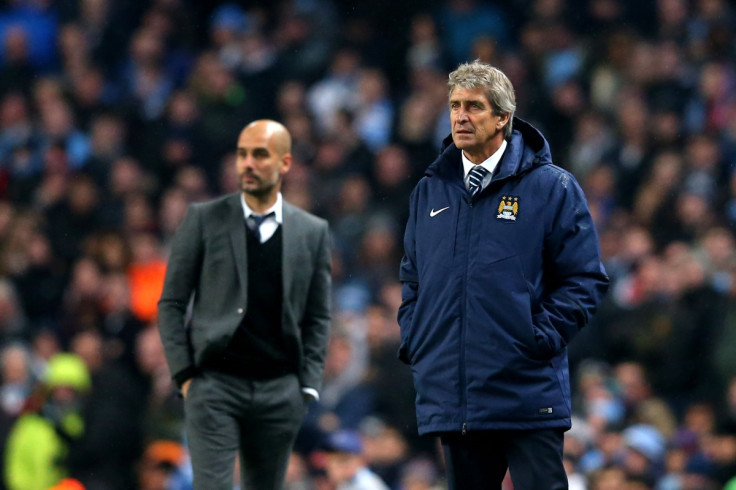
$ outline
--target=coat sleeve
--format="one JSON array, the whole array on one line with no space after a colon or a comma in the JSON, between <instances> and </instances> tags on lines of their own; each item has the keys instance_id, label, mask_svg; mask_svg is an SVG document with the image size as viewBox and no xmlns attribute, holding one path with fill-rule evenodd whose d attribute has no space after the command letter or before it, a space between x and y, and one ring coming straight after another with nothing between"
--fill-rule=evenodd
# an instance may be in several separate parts
<instances>
[{"instance_id":1,"label":"coat sleeve","mask_svg":"<svg viewBox=\"0 0 736 490\"><path fill-rule=\"evenodd\" d=\"M398 311L398 319L401 341L397 358L406 364L410 364L408 349L408 340L411 330L414 311L418 295L419 283L418 271L416 261L415 230L416 230L415 199L415 190L410 199L410 210L404 237L404 255L401 260L399 278L402 284L402 302Z\"/></svg>"},{"instance_id":2,"label":"coat sleeve","mask_svg":"<svg viewBox=\"0 0 736 490\"><path fill-rule=\"evenodd\" d=\"M188 306L199 280L203 252L200 216L197 206L189 206L186 216L176 232L173 240L161 297L158 303L158 321L159 331L172 376L178 385L195 374L195 369L192 348L187 330L186 319Z\"/></svg>"},{"instance_id":3,"label":"coat sleeve","mask_svg":"<svg viewBox=\"0 0 736 490\"><path fill-rule=\"evenodd\" d=\"M307 299L305 313L300 323L301 329L302 351L303 357L300 369L300 382L303 387L312 388L319 391L321 387L331 320L330 300L331 296L331 246L329 229L327 223L323 222L321 229L316 258L315 270L310 282Z\"/></svg>"},{"instance_id":4,"label":"coat sleeve","mask_svg":"<svg viewBox=\"0 0 736 490\"><path fill-rule=\"evenodd\" d=\"M588 323L608 289L609 280L601 261L599 242L594 223L582 190L573 177L568 172L561 172L553 188L550 203L554 214L546 232L544 251L544 272L545 292L533 314L533 321L537 343L543 350L551 354L565 347L580 330Z\"/></svg>"}]
</instances>

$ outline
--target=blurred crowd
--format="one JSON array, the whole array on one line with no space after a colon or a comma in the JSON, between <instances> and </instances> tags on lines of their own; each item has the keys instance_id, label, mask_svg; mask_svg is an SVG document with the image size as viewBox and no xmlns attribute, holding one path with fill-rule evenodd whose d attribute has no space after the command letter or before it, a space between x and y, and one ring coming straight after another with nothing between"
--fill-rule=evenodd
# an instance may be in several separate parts
<instances>
[{"instance_id":1,"label":"blurred crowd","mask_svg":"<svg viewBox=\"0 0 736 490\"><path fill-rule=\"evenodd\" d=\"M398 273L409 193L449 132L446 77L461 62L478 58L501 68L515 84L519 116L531 122L548 137L555 163L572 172L584 187L597 227L612 290L594 320L569 346L575 420L566 436L565 455L572 490L704 490L736 487L736 10L729 0L512 0L500 3L477 0L267 0L197 2L190 0L7 0L0 2L0 455L4 474L0 487L35 489L20 456L42 432L58 442L46 477L68 488L157 490L190 488L181 399L173 388L158 335L155 316L171 238L190 203L239 190L233 163L236 138L243 125L259 117L282 121L292 133L294 162L283 187L285 199L329 220L333 235L333 326L321 399L310 408L286 477L288 490L372 489L380 479L392 490L442 489L443 468L435 440L416 436L411 373L395 359L400 336L395 318L401 300ZM369 472L365 486L349 486L354 474ZM78 371L56 373L60 356Z\"/></svg>"}]
</instances>

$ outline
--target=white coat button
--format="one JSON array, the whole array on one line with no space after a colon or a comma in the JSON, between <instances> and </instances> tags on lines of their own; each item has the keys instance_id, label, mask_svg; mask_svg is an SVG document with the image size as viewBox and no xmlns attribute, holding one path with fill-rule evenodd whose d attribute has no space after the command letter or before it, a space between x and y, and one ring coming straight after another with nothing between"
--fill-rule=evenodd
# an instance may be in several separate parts
<instances>
[{"instance_id":1,"label":"white coat button","mask_svg":"<svg viewBox=\"0 0 736 490\"><path fill-rule=\"evenodd\" d=\"M243 308L240 308L237 310L238 314L242 314L244 310Z\"/></svg>"}]
</instances>

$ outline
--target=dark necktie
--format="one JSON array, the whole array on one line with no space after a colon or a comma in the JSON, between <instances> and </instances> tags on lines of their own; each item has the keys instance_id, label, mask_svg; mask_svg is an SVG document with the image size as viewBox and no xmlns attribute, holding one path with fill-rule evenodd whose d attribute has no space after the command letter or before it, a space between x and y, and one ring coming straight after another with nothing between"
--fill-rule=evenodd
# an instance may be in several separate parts
<instances>
[{"instance_id":1,"label":"dark necktie","mask_svg":"<svg viewBox=\"0 0 736 490\"><path fill-rule=\"evenodd\" d=\"M271 217L275 217L275 213L273 211L265 215L261 215L251 214L247 220L248 226L254 233L260 244L261 240L260 227L265 220Z\"/></svg>"},{"instance_id":2,"label":"dark necktie","mask_svg":"<svg viewBox=\"0 0 736 490\"><path fill-rule=\"evenodd\" d=\"M470 171L468 175L468 192L472 198L474 197L481 191L482 187L483 180L489 172L488 170L480 165L474 165Z\"/></svg>"}]
</instances>

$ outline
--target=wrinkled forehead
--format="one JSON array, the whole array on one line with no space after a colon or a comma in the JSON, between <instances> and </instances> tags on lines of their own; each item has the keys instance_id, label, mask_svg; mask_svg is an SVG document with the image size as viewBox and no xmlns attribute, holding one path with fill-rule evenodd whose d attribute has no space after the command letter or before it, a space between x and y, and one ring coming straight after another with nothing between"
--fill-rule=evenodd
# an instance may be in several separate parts
<instances>
[{"instance_id":1,"label":"wrinkled forehead","mask_svg":"<svg viewBox=\"0 0 736 490\"><path fill-rule=\"evenodd\" d=\"M472 87L468 88L460 86L455 86L449 94L448 100L451 102L481 101L485 103L489 102L485 87Z\"/></svg>"}]
</instances>

